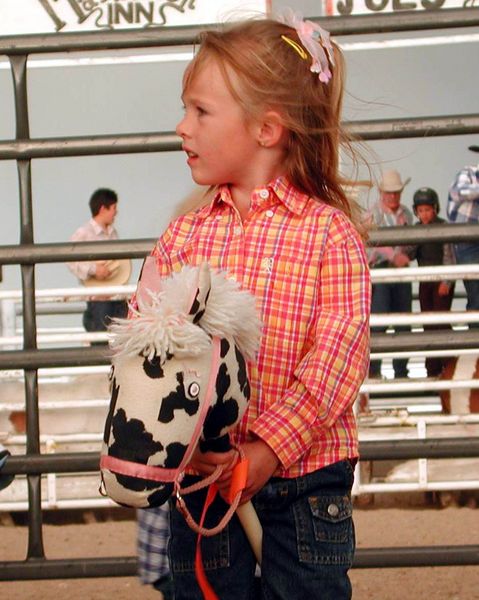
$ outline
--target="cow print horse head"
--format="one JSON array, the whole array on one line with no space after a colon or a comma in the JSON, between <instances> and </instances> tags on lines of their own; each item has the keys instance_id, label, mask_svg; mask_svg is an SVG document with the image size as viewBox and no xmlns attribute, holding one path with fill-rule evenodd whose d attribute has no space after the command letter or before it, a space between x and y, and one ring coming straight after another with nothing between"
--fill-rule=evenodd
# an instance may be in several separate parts
<instances>
[{"instance_id":1,"label":"cow print horse head","mask_svg":"<svg viewBox=\"0 0 479 600\"><path fill-rule=\"evenodd\" d=\"M256 314L254 297L222 274L212 271L206 262L198 267L187 267L156 284L160 291L154 291L144 283L145 262L137 292L137 306L130 319L117 319L110 328L114 355L111 377L111 400L105 427L100 467L104 492L119 504L137 507L161 506L172 494L175 482L189 460L197 442L202 450L225 451L229 446L229 432L241 419L251 395L246 364L256 354L260 333L260 323Z\"/></svg>"}]
</instances>

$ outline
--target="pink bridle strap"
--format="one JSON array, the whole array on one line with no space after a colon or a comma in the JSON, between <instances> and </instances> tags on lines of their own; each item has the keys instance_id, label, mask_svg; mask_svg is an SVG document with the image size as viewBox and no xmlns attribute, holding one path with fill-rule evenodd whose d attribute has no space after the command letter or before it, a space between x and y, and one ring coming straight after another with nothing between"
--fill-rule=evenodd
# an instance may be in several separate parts
<instances>
[{"instance_id":1,"label":"pink bridle strap","mask_svg":"<svg viewBox=\"0 0 479 600\"><path fill-rule=\"evenodd\" d=\"M173 469L167 469L162 467L146 465L121 459L108 455L102 455L100 459L100 467L109 471L123 475L160 482L168 483L172 483L176 481L179 472L179 468Z\"/></svg>"},{"instance_id":2,"label":"pink bridle strap","mask_svg":"<svg viewBox=\"0 0 479 600\"><path fill-rule=\"evenodd\" d=\"M203 526L204 514L199 524L195 521L187 508L182 496L197 491L215 482L224 470L222 466L218 465L214 473L207 478L200 481L188 487L182 489L178 485L176 491L177 503L177 507L185 519L189 527L198 534L207 537L213 536L222 531L231 519L235 512L239 504L243 490L246 484L248 462L241 447L234 447L238 454L239 459L233 470L233 479L234 483L230 491L229 506L225 514L217 525L208 529ZM212 502L218 490L213 484L208 492L208 496Z\"/></svg>"},{"instance_id":3,"label":"pink bridle strap","mask_svg":"<svg viewBox=\"0 0 479 600\"><path fill-rule=\"evenodd\" d=\"M212 352L210 373L205 398L203 402L200 406L200 413L193 432L192 437L178 469L181 473L186 468L195 450L202 431L205 420L209 409L212 403L213 396L215 391L217 375L219 371L220 361L221 342L220 338L216 336L212 338Z\"/></svg>"},{"instance_id":4,"label":"pink bridle strap","mask_svg":"<svg viewBox=\"0 0 479 600\"><path fill-rule=\"evenodd\" d=\"M147 479L161 483L175 483L178 488L182 479L184 470L189 462L199 440L208 411L211 405L216 382L217 374L219 370L221 342L219 337L212 337L212 349L211 368L204 400L200 405L199 415L189 444L179 466L173 469L168 469L160 466L146 465L118 458L108 455L102 455L100 459L100 468L109 470L111 472L142 479ZM219 472L215 479L221 474ZM204 484L208 485L210 481Z\"/></svg>"}]
</instances>

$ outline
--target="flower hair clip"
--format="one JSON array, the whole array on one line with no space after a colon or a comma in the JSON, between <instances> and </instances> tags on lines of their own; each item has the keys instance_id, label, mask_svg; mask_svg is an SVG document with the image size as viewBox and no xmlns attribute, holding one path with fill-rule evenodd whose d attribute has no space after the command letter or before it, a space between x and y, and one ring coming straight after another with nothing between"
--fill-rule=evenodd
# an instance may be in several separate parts
<instances>
[{"instance_id":1,"label":"flower hair clip","mask_svg":"<svg viewBox=\"0 0 479 600\"><path fill-rule=\"evenodd\" d=\"M303 47L298 44L286 36L281 36L283 40L287 43L304 59L306 58L306 50L312 58L312 63L310 68L311 72L318 73L319 80L324 83L328 83L332 76L329 64L334 65L334 54L329 32L317 24L309 20L303 20L300 14L295 12L288 8L279 18L280 22L296 30L297 33Z\"/></svg>"}]
</instances>

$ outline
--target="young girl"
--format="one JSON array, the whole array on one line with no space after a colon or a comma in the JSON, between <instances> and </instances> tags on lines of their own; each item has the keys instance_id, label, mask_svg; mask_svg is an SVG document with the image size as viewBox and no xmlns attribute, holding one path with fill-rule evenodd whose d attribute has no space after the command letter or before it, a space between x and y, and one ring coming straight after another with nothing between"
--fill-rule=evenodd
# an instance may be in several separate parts
<instances>
[{"instance_id":1,"label":"young girl","mask_svg":"<svg viewBox=\"0 0 479 600\"><path fill-rule=\"evenodd\" d=\"M362 240L354 225L354 211L342 189L338 173L338 149L343 137L340 121L344 65L339 50L317 26L290 16L287 24L271 20L251 21L202 34L200 49L184 74L183 87L184 117L177 127L195 183L215 187L210 204L173 221L153 250L161 278L187 264L197 265L204 261L234 278L255 295L264 327L258 361L250 367L251 393L249 408L232 441L241 446L250 464L242 502L252 499L263 527L261 582L263 597L285 599L316 597L342 599L352 596L347 572L354 556L354 534L350 493L358 450L353 404L368 367L370 280ZM209 582L221 600L253 598L255 558L236 516L220 534L202 540L203 562ZM203 598L194 574L196 537L177 510L172 510L169 553L177 600ZM190 465L204 477L221 464L226 468L219 482L220 492L226 497L236 452L197 454ZM197 520L205 503L203 491L185 497L189 510ZM227 508L219 496L208 511L206 527L217 523ZM184 486L196 479L187 475Z\"/></svg>"}]
</instances>

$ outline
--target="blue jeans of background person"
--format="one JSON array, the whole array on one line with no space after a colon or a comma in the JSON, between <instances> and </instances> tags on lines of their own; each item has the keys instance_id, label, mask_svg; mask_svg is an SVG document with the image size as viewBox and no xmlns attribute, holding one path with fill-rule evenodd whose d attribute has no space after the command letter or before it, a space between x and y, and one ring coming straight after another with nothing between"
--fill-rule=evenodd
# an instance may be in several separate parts
<instances>
[{"instance_id":1,"label":"blue jeans of background person","mask_svg":"<svg viewBox=\"0 0 479 600\"><path fill-rule=\"evenodd\" d=\"M87 307L83 315L83 325L86 331L91 332L105 331L109 323L112 318L122 318L126 317L128 310L127 305L125 301L87 301Z\"/></svg>"},{"instance_id":2,"label":"blue jeans of background person","mask_svg":"<svg viewBox=\"0 0 479 600\"><path fill-rule=\"evenodd\" d=\"M457 244L453 247L455 248L456 260L457 264L479 264L479 244ZM479 311L479 280L463 280L467 296L467 310ZM479 323L469 324L469 327L479 327Z\"/></svg>"},{"instance_id":3,"label":"blue jeans of background person","mask_svg":"<svg viewBox=\"0 0 479 600\"><path fill-rule=\"evenodd\" d=\"M398 283L377 284L373 285L372 290L371 313L390 313L411 312L412 308L412 287L410 282ZM404 378L408 376L407 364L408 358L393 359L393 366L395 378ZM371 361L369 372L370 377L376 377L381 375L381 360ZM394 326L395 332L404 331L409 331L409 326ZM370 329L374 332L383 332L388 328L384 327L374 327Z\"/></svg>"},{"instance_id":4,"label":"blue jeans of background person","mask_svg":"<svg viewBox=\"0 0 479 600\"><path fill-rule=\"evenodd\" d=\"M300 600L318 598L322 600L349 600L352 594L348 571L352 563L355 547L354 527L352 517L351 489L354 476L352 461L345 460L302 477L292 479L272 478L255 497L253 502L263 527L263 539L261 577L261 597L265 600ZM255 560L248 541L235 515L227 527L214 537L201 539L203 563L208 580L221 600L254 600L255 596ZM194 563L196 535L188 526L180 513L173 509L170 513L171 536L169 546L170 566L172 570L176 600L203 600L194 575ZM209 508L206 525L210 527L217 524L228 506L219 498ZM196 521L204 504L205 492L201 491L186 496L187 505ZM198 479L187 476L184 487Z\"/></svg>"}]
</instances>

